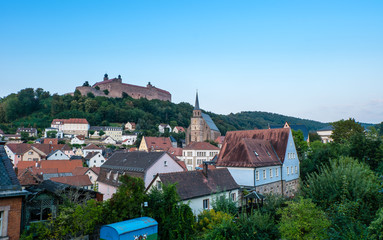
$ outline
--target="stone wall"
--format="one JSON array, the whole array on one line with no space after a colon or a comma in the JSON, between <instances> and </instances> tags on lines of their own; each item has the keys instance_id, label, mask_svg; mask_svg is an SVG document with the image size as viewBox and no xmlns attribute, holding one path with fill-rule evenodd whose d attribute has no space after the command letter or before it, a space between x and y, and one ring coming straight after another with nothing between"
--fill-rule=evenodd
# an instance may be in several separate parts
<instances>
[{"instance_id":1,"label":"stone wall","mask_svg":"<svg viewBox=\"0 0 383 240\"><path fill-rule=\"evenodd\" d=\"M298 191L299 185L299 179L295 179L297 180L287 181L279 181L259 186L256 186L256 191L262 194L267 194L271 193L276 194L282 194L285 196L289 197L293 197L296 192ZM283 194L282 191L282 186L283 188Z\"/></svg>"}]
</instances>

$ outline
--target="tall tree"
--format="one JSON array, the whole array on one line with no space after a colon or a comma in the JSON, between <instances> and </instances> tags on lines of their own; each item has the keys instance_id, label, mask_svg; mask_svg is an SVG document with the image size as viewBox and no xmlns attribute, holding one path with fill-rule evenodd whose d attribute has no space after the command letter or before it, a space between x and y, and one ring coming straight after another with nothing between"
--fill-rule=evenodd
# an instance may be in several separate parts
<instances>
[{"instance_id":1,"label":"tall tree","mask_svg":"<svg viewBox=\"0 0 383 240\"><path fill-rule=\"evenodd\" d=\"M351 138L351 136L357 133L362 133L364 132L364 128L352 118L351 118L347 120L342 120L335 122L331 124L334 128L333 132L331 136L334 141L338 143L343 143Z\"/></svg>"}]
</instances>

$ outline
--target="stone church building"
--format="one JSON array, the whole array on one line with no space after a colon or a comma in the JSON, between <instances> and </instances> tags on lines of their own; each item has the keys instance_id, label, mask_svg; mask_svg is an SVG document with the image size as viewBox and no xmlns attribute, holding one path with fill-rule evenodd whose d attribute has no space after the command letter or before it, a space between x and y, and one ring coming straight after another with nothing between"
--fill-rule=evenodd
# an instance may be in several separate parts
<instances>
[{"instance_id":1,"label":"stone church building","mask_svg":"<svg viewBox=\"0 0 383 240\"><path fill-rule=\"evenodd\" d=\"M187 130L186 135L186 144L188 145L193 142L203 142L207 140L211 140L214 141L217 137L221 136L221 134L219 130L211 118L208 114L202 113L201 109L199 107L198 92L196 95L195 106L193 111L193 115L191 119L191 123Z\"/></svg>"}]
</instances>

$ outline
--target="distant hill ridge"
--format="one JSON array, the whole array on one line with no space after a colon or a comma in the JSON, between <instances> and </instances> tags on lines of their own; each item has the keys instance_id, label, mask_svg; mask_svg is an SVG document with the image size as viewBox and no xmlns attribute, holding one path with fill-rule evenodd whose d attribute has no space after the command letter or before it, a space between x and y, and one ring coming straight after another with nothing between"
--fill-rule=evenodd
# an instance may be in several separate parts
<instances>
[{"instance_id":1,"label":"distant hill ridge","mask_svg":"<svg viewBox=\"0 0 383 240\"><path fill-rule=\"evenodd\" d=\"M188 103L183 102L176 104L168 101L150 100L143 98L135 99L127 95L121 98L109 98L91 95L85 96L78 92L71 95L52 95L40 88L35 90L31 88L27 88L19 91L17 94L11 94L4 98L0 99L0 129L7 133L14 133L19 126L42 128L49 127L53 118L86 118L91 126L105 126L111 123L117 123L136 122L136 128L149 136L154 136L158 135L158 124L163 123L168 123L175 126L181 126L185 128L189 126L193 110L193 106ZM252 129L256 128L261 129L268 128L269 125L283 125L286 121L290 124L304 124L311 131L319 129L327 125L321 122L291 117L273 113L254 111L244 111L239 113L223 115L207 112L213 120L223 135L228 131Z\"/></svg>"}]
</instances>

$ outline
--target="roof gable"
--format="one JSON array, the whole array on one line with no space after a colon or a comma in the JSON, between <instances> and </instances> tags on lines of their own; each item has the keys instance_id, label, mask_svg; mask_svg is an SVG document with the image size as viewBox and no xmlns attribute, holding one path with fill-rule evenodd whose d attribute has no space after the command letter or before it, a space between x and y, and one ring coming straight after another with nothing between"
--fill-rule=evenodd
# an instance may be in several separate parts
<instances>
[{"instance_id":1,"label":"roof gable","mask_svg":"<svg viewBox=\"0 0 383 240\"><path fill-rule=\"evenodd\" d=\"M192 143L185 147L184 150L220 150L219 148L207 142L192 142Z\"/></svg>"},{"instance_id":2,"label":"roof gable","mask_svg":"<svg viewBox=\"0 0 383 240\"><path fill-rule=\"evenodd\" d=\"M170 139L171 138L165 137L144 137L147 148L149 151L153 150L157 150L168 151L172 146Z\"/></svg>"},{"instance_id":3,"label":"roof gable","mask_svg":"<svg viewBox=\"0 0 383 240\"><path fill-rule=\"evenodd\" d=\"M235 147L243 138L263 140L269 141L276 153L280 161L283 163L285 155L290 132L291 130L288 128L281 128L279 129L269 129L255 130L235 131L227 132L222 148L220 152L217 160L217 164L221 163L231 151L233 151Z\"/></svg>"}]
</instances>

